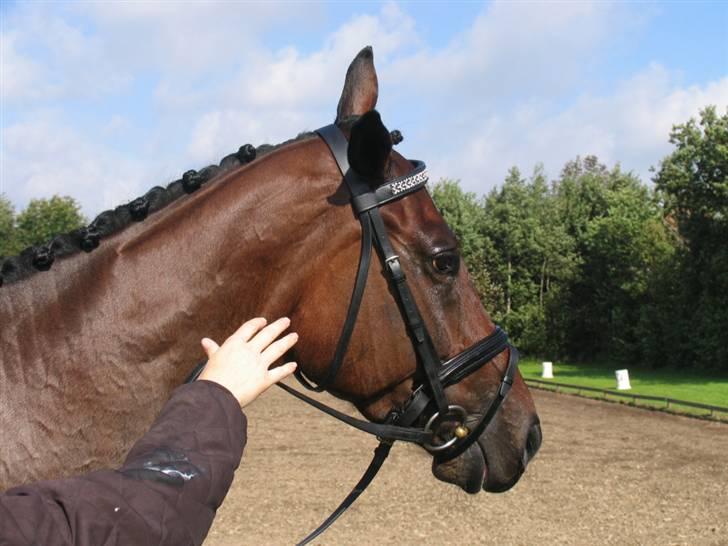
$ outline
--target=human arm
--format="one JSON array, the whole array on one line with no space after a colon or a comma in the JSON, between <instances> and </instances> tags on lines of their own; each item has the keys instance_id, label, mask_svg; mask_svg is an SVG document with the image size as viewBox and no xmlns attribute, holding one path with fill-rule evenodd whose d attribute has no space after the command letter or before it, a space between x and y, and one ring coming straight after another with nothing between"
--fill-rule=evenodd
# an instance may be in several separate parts
<instances>
[{"instance_id":1,"label":"human arm","mask_svg":"<svg viewBox=\"0 0 728 546\"><path fill-rule=\"evenodd\" d=\"M210 358L207 377L176 389L149 432L134 445L121 468L117 470L102 470L67 479L39 482L14 488L0 495L0 544L88 545L115 544L154 545L201 544L230 485L241 458L246 437L246 420L240 406L250 402L275 381L292 372L296 365L288 365L268 371L268 367L295 343L296 337L291 335L274 342L284 328L280 323L262 329L261 320L241 333L255 333L246 340L237 334L253 321L249 321L220 347L209 341L203 344ZM248 377L245 382L237 382L238 374Z\"/></svg>"}]
</instances>

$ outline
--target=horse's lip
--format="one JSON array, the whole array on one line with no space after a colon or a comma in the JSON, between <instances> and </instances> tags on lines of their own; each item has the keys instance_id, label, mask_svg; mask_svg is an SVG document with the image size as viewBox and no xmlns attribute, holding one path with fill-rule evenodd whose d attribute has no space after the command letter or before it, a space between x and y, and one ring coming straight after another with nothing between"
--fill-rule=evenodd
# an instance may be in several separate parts
<instances>
[{"instance_id":1,"label":"horse's lip","mask_svg":"<svg viewBox=\"0 0 728 546\"><path fill-rule=\"evenodd\" d=\"M468 449L468 451L472 450L472 454L480 460L474 461L471 467L465 470L470 474L461 488L468 493L473 494L479 493L480 491L484 490L488 473L487 461L484 451L477 440Z\"/></svg>"},{"instance_id":2,"label":"horse's lip","mask_svg":"<svg viewBox=\"0 0 728 546\"><path fill-rule=\"evenodd\" d=\"M488 474L487 463L481 448L471 444L465 452L451 462L438 463L437 459L433 459L433 472L438 479L456 485L469 494L476 494L483 490ZM452 464L455 464L458 469L450 468L450 470L444 470ZM454 470L456 474L451 473Z\"/></svg>"},{"instance_id":3,"label":"horse's lip","mask_svg":"<svg viewBox=\"0 0 728 546\"><path fill-rule=\"evenodd\" d=\"M487 468L488 470L487 457L485 447L482 442L482 438L480 438L475 443L478 445L479 449L483 456L485 468L482 485L482 489L490 493L501 493L509 490L519 481L525 470L525 468L522 463L518 472L508 481L501 484L494 485L492 484L488 488L488 481Z\"/></svg>"},{"instance_id":4,"label":"horse's lip","mask_svg":"<svg viewBox=\"0 0 728 546\"><path fill-rule=\"evenodd\" d=\"M488 461L484 446L480 444L480 437L475 443L478 447L483 459L483 465L482 480L480 489L485 490L487 482L488 474Z\"/></svg>"}]
</instances>

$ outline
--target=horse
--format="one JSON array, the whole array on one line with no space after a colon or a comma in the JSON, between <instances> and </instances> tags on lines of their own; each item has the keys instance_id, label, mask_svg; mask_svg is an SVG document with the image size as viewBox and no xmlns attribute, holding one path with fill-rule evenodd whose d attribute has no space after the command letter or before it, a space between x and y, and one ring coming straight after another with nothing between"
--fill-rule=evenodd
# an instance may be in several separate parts
<instances>
[{"instance_id":1,"label":"horse","mask_svg":"<svg viewBox=\"0 0 728 546\"><path fill-rule=\"evenodd\" d=\"M304 133L277 146L243 147L216 166L189 172L166 188L154 187L143 197L100 215L90 225L4 261L0 275L0 489L31 480L55 478L115 464L150 424L172 391L184 381L200 352L199 338L224 339L238 324L253 316L288 316L301 339L292 356L308 379L323 382L337 343L356 273L362 229L351 209L351 196L327 144L315 133ZM475 291L458 251L458 242L424 188L381 207L381 217L429 332L433 349L442 363L497 330ZM372 263L358 316L340 372L326 390L352 404L371 423L385 423L392 411L404 406L422 380L422 366L382 268ZM456 458L433 458L433 475L470 493L506 491L518 481L541 441L538 416L526 384L514 370L509 394L493 419ZM362 49L348 68L334 123L349 141L348 160L373 186L409 174L414 164L392 149L392 136L375 111L379 89L371 48ZM515 353L510 347L444 389L447 400L465 409L471 418L480 418L496 395Z\"/></svg>"}]
</instances>

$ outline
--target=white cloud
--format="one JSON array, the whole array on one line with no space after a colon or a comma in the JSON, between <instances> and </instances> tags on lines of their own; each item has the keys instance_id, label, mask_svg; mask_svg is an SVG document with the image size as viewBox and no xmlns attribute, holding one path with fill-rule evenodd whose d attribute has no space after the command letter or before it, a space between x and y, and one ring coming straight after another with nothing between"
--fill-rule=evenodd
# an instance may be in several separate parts
<instances>
[{"instance_id":1,"label":"white cloud","mask_svg":"<svg viewBox=\"0 0 728 546\"><path fill-rule=\"evenodd\" d=\"M313 129L334 118L347 67L353 58L365 44L375 44L375 56L378 66L386 66L388 58L418 42L414 22L394 4L386 4L378 15L363 15L354 17L326 38L322 49L305 55L292 46L267 54L262 54L240 70L231 80L219 86L214 103L216 108L203 111L197 118L188 149L196 159L213 161L245 142L278 142L291 138L301 131Z\"/></svg>"},{"instance_id":2,"label":"white cloud","mask_svg":"<svg viewBox=\"0 0 728 546\"><path fill-rule=\"evenodd\" d=\"M4 193L15 203L26 204L31 198L49 197L55 194L74 196L81 204L86 215L92 215L127 201L148 188L145 180L149 167L96 144L90 139L82 137L69 127L54 112L45 112L34 119L18 123L4 129L0 155L2 166L0 170L0 193Z\"/></svg>"},{"instance_id":3,"label":"white cloud","mask_svg":"<svg viewBox=\"0 0 728 546\"><path fill-rule=\"evenodd\" d=\"M112 61L103 40L66 21L63 16L53 11L51 4L29 3L19 5L18 9L7 16L1 37L2 42L3 100L6 104L18 102L26 105L49 99L92 97L101 94L117 91L130 82L130 72Z\"/></svg>"},{"instance_id":4,"label":"white cloud","mask_svg":"<svg viewBox=\"0 0 728 546\"><path fill-rule=\"evenodd\" d=\"M109 52L118 63L134 67L154 67L167 76L174 75L195 79L203 75L212 74L222 67L243 66L259 53L261 40L268 29L293 24L305 27L312 24L321 11L321 6L292 2L206 2L169 1L165 2L97 2L74 5L74 12L91 20L108 45Z\"/></svg>"},{"instance_id":5,"label":"white cloud","mask_svg":"<svg viewBox=\"0 0 728 546\"><path fill-rule=\"evenodd\" d=\"M652 65L619 86L613 94L598 96L583 96L567 107L554 112L542 105L519 107L460 128L462 151L455 146L432 166L436 175L460 178L468 190L483 193L503 180L509 167L515 165L528 173L537 162L543 162L551 176L557 176L565 162L579 155L595 154L606 164L621 163L623 169L640 175L643 181L650 181L649 167L654 166L672 150L668 140L672 126L697 116L701 109L711 103L725 109L728 104L728 77L699 86L681 87L674 81L678 78L662 66ZM446 126L440 129L447 134L455 129Z\"/></svg>"},{"instance_id":6,"label":"white cloud","mask_svg":"<svg viewBox=\"0 0 728 546\"><path fill-rule=\"evenodd\" d=\"M728 105L728 79L687 87L681 85L672 68L654 64L609 89L597 88L605 82L596 76L615 41L642 30L646 16L629 4L598 2L493 2L443 47L428 47L407 4L386 4L377 11L353 16L336 29L320 29L324 4L293 3L107 2L63 5L19 3L1 34L3 111L14 106L12 123L3 120L0 185L20 208L31 198L63 192L79 199L88 215L131 198L153 185L169 182L186 169L211 163L245 143L279 142L333 120L346 69L363 45L373 44L380 85L380 106L386 123L405 132L401 152L427 160L433 175L461 178L466 189L482 193L501 181L514 163L526 171L541 160L553 176L573 156L595 153L605 162L617 161L643 175L669 151L668 136L671 125L693 116L706 104ZM94 125L56 112L62 98L103 98L110 112ZM267 33L295 27L320 33L320 46L303 48L293 40L279 49L266 46ZM153 82L134 90L148 92L143 99L127 97L142 76ZM143 120L135 108L144 101Z\"/></svg>"},{"instance_id":7,"label":"white cloud","mask_svg":"<svg viewBox=\"0 0 728 546\"><path fill-rule=\"evenodd\" d=\"M612 2L494 2L486 6L479 16L444 48L437 50L425 48L413 55L396 61L388 73L391 79L424 89L436 99L467 100L472 114L500 108L500 101L531 96L548 96L569 90L590 68L596 54L609 40L629 32L642 19L636 18L630 22L625 16L626 7Z\"/></svg>"},{"instance_id":8,"label":"white cloud","mask_svg":"<svg viewBox=\"0 0 728 546\"><path fill-rule=\"evenodd\" d=\"M38 64L18 53L16 43L18 39L16 33L2 33L0 37L0 100L4 102L36 95L39 83L38 72Z\"/></svg>"}]
</instances>

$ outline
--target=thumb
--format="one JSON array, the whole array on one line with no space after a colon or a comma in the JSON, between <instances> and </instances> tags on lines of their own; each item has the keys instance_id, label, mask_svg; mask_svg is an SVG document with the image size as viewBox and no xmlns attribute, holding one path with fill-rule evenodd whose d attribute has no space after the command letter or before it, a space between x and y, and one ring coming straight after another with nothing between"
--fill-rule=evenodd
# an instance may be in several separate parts
<instances>
[{"instance_id":1,"label":"thumb","mask_svg":"<svg viewBox=\"0 0 728 546\"><path fill-rule=\"evenodd\" d=\"M201 340L201 344L208 358L212 357L219 348L218 344L212 340L208 338L204 338Z\"/></svg>"},{"instance_id":2,"label":"thumb","mask_svg":"<svg viewBox=\"0 0 728 546\"><path fill-rule=\"evenodd\" d=\"M297 367L297 364L294 362L290 362L283 365L273 369L269 370L269 380L273 383L277 383L283 379L293 374Z\"/></svg>"}]
</instances>

